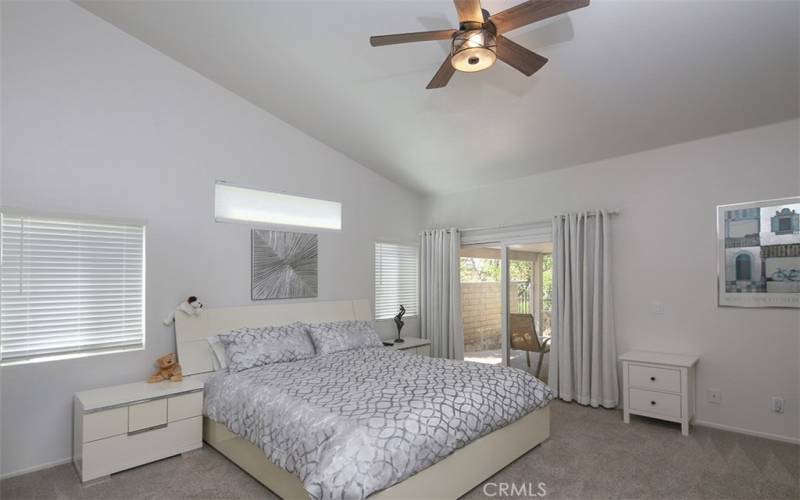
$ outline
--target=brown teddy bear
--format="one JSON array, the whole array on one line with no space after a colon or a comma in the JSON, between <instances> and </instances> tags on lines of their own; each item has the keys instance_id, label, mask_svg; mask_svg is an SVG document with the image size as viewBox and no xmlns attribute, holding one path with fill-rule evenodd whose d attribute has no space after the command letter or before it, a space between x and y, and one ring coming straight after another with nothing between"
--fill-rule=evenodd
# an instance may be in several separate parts
<instances>
[{"instance_id":1,"label":"brown teddy bear","mask_svg":"<svg viewBox=\"0 0 800 500\"><path fill-rule=\"evenodd\" d=\"M149 377L148 382L151 383L155 383L167 380L178 382L182 380L182 373L180 365L177 361L177 353L170 353L157 359L156 364L159 368L156 373Z\"/></svg>"}]
</instances>

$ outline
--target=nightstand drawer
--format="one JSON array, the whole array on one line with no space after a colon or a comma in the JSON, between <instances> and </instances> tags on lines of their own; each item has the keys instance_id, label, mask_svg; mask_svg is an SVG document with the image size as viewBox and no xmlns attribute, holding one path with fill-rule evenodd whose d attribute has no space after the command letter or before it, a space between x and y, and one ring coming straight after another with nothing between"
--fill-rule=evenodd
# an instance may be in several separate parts
<instances>
[{"instance_id":1,"label":"nightstand drawer","mask_svg":"<svg viewBox=\"0 0 800 500\"><path fill-rule=\"evenodd\" d=\"M202 415L202 402L203 392L196 392L194 393L168 398L168 421L171 422L191 417Z\"/></svg>"},{"instance_id":2,"label":"nightstand drawer","mask_svg":"<svg viewBox=\"0 0 800 500\"><path fill-rule=\"evenodd\" d=\"M631 364L629 368L629 383L631 387L636 387L650 389L663 390L677 393L681 391L681 378L680 371L675 369L657 367Z\"/></svg>"},{"instance_id":3,"label":"nightstand drawer","mask_svg":"<svg viewBox=\"0 0 800 500\"><path fill-rule=\"evenodd\" d=\"M167 399L159 399L152 401L129 406L128 431L133 432L167 424Z\"/></svg>"},{"instance_id":4,"label":"nightstand drawer","mask_svg":"<svg viewBox=\"0 0 800 500\"><path fill-rule=\"evenodd\" d=\"M83 415L83 437L82 441L85 443L108 437L128 433L128 407L122 407L113 409L97 411Z\"/></svg>"},{"instance_id":5,"label":"nightstand drawer","mask_svg":"<svg viewBox=\"0 0 800 500\"><path fill-rule=\"evenodd\" d=\"M429 345L424 345L426 346L422 346L415 348L415 352L418 354L425 356L430 356L431 354L431 346Z\"/></svg>"},{"instance_id":6,"label":"nightstand drawer","mask_svg":"<svg viewBox=\"0 0 800 500\"><path fill-rule=\"evenodd\" d=\"M119 471L202 447L202 416L171 423L164 427L136 434L126 434L92 442L83 447L81 480L87 481Z\"/></svg>"},{"instance_id":7,"label":"nightstand drawer","mask_svg":"<svg viewBox=\"0 0 800 500\"><path fill-rule=\"evenodd\" d=\"M681 399L680 395L631 388L629 391L629 406L631 410L663 415L676 418L681 418L682 414L681 407Z\"/></svg>"}]
</instances>

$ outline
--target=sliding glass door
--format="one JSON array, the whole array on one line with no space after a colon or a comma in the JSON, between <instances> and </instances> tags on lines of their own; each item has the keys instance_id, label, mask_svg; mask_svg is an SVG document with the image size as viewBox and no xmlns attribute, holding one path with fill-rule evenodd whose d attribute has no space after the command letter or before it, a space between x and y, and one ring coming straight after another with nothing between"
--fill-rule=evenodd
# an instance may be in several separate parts
<instances>
[{"instance_id":1,"label":"sliding glass door","mask_svg":"<svg viewBox=\"0 0 800 500\"><path fill-rule=\"evenodd\" d=\"M539 378L546 378L546 356L549 345L551 291L552 287L551 243L514 243L493 243L464 246L461 252L462 313L464 326L465 360L470 361L510 366L538 373Z\"/></svg>"},{"instance_id":2,"label":"sliding glass door","mask_svg":"<svg viewBox=\"0 0 800 500\"><path fill-rule=\"evenodd\" d=\"M496 245L472 245L461 248L460 270L462 302L462 315L464 330L464 359L470 361L492 364L503 364L502 348L503 340L502 332L503 312L501 300L501 249Z\"/></svg>"},{"instance_id":3,"label":"sliding glass door","mask_svg":"<svg viewBox=\"0 0 800 500\"><path fill-rule=\"evenodd\" d=\"M508 306L506 310L506 328L509 347L508 365L529 371L544 379L547 375L544 366L549 345L549 324L550 298L552 287L551 254L551 244L514 244L507 247L508 259L507 263L508 275L507 286Z\"/></svg>"}]
</instances>

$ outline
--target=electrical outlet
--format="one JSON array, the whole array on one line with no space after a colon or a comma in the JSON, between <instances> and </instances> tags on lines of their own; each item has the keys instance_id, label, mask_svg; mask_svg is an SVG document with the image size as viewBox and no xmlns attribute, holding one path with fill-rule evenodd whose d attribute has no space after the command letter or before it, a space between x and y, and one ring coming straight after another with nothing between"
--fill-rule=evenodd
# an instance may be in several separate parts
<instances>
[{"instance_id":1,"label":"electrical outlet","mask_svg":"<svg viewBox=\"0 0 800 500\"><path fill-rule=\"evenodd\" d=\"M722 400L721 389L707 389L707 402L715 404L721 404Z\"/></svg>"},{"instance_id":2,"label":"electrical outlet","mask_svg":"<svg viewBox=\"0 0 800 500\"><path fill-rule=\"evenodd\" d=\"M651 313L655 315L663 315L665 310L665 307L663 303L658 301L653 301L650 306Z\"/></svg>"},{"instance_id":3,"label":"electrical outlet","mask_svg":"<svg viewBox=\"0 0 800 500\"><path fill-rule=\"evenodd\" d=\"M784 409L784 402L785 404L784 398L778 397L771 397L771 403L770 407L771 411L778 413L783 413Z\"/></svg>"}]
</instances>

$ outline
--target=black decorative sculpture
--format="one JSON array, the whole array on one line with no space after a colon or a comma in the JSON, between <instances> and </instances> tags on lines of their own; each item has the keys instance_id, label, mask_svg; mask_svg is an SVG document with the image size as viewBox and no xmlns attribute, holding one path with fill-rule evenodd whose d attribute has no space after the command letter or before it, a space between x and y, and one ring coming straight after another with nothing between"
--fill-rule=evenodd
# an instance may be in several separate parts
<instances>
[{"instance_id":1,"label":"black decorative sculpture","mask_svg":"<svg viewBox=\"0 0 800 500\"><path fill-rule=\"evenodd\" d=\"M394 321L396 325L397 329L397 338L393 341L396 343L402 343L405 341L401 337L401 331L404 325L402 318L406 311L403 305L400 305L400 309L398 314L394 317Z\"/></svg>"}]
</instances>

